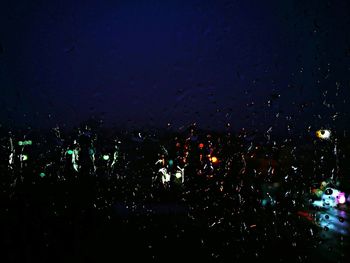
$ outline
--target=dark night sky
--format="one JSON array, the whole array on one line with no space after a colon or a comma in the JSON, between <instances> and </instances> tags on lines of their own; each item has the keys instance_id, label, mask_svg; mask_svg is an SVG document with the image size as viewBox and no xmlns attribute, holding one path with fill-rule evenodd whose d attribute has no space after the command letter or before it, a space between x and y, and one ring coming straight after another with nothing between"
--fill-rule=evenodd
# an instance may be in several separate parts
<instances>
[{"instance_id":1,"label":"dark night sky","mask_svg":"<svg viewBox=\"0 0 350 263\"><path fill-rule=\"evenodd\" d=\"M3 125L50 127L57 124L70 126L75 125L91 116L103 119L106 125L118 125L124 127L141 127L146 126L165 127L169 121L176 128L194 121L199 123L203 128L223 129L228 121L234 130L242 127L264 129L271 126L282 131L286 130L287 124L302 130L308 126L337 128L346 126L349 121L347 114L347 105L350 92L350 2L346 0L328 1L248 1L244 0L228 1L160 1L0 1L0 102L1 108L0 119Z\"/></svg>"}]
</instances>

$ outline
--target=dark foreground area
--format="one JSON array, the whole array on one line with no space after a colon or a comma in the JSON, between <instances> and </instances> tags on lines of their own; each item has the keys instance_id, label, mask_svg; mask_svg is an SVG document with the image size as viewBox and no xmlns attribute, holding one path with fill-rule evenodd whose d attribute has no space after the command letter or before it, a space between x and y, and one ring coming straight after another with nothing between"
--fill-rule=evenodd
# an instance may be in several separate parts
<instances>
[{"instance_id":1,"label":"dark foreground area","mask_svg":"<svg viewBox=\"0 0 350 263\"><path fill-rule=\"evenodd\" d=\"M345 221L339 221L338 216L329 211L308 211L310 215L314 212L326 222L329 217L339 222L331 222L321 228L304 218L304 214L280 208L274 209L270 208L258 209L249 206L238 211L232 199L198 200L204 197L200 195L188 202L177 200L178 196L161 193L160 199L150 202L138 202L117 201L110 207L102 211L95 208L90 210L68 207L58 199L51 203L43 196L37 197L44 200L27 201L21 200L13 201L10 206L1 211L1 246L3 247L2 262L104 262L124 260L130 261L139 259L163 262L176 260L258 262L265 260L276 262L308 262L312 261L325 262L346 262L345 253L349 246L349 216L347 212L341 213Z\"/></svg>"},{"instance_id":2,"label":"dark foreground area","mask_svg":"<svg viewBox=\"0 0 350 263\"><path fill-rule=\"evenodd\" d=\"M320 171L332 173L334 159L340 172L344 161L334 157L334 141L321 144L315 143L310 151L312 161L305 160L305 145L274 143L268 141L266 145L237 136L194 136L192 130L189 136L176 136L159 140L152 138L148 140L139 135L130 139L120 137L112 140L118 146L108 148L104 140L95 140L90 133L80 133L75 143L69 144L75 138L63 139L50 143L10 146L5 147L2 156L2 183L0 227L1 262L128 262L139 260L159 262L171 261L196 262L346 262L346 251L350 249L348 195L340 202L330 203L331 191L335 186L346 193L347 179L339 175L327 180L328 174L322 178ZM320 154L332 156L327 162L311 162ZM317 187L324 194L318 198L313 193ZM182 180L176 175L182 168L185 172ZM165 180L162 171L170 174L169 181ZM91 150L89 154L84 157L84 150ZM18 157L12 163L11 154ZM25 152L29 156L26 160L22 159ZM287 147L291 149L287 154L283 153ZM346 148L337 148L345 154ZM321 205L313 205L318 199ZM304 155L297 151L303 149Z\"/></svg>"}]
</instances>

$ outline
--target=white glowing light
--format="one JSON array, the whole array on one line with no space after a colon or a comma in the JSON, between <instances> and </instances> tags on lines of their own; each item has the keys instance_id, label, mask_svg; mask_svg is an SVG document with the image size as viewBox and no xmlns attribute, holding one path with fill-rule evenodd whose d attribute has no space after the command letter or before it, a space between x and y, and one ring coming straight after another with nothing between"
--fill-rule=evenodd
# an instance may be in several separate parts
<instances>
[{"instance_id":1,"label":"white glowing light","mask_svg":"<svg viewBox=\"0 0 350 263\"><path fill-rule=\"evenodd\" d=\"M78 164L79 158L79 151L76 149L74 149L72 155L72 159L73 169L78 172L80 168Z\"/></svg>"},{"instance_id":2,"label":"white glowing light","mask_svg":"<svg viewBox=\"0 0 350 263\"><path fill-rule=\"evenodd\" d=\"M323 129L316 131L316 136L320 139L325 140L330 139L331 134L330 130L321 130Z\"/></svg>"},{"instance_id":3,"label":"white glowing light","mask_svg":"<svg viewBox=\"0 0 350 263\"><path fill-rule=\"evenodd\" d=\"M160 170L159 168L159 173L161 173L162 174L161 179L163 184L167 182L170 182L170 172L169 174L166 168L161 168Z\"/></svg>"},{"instance_id":4,"label":"white glowing light","mask_svg":"<svg viewBox=\"0 0 350 263\"><path fill-rule=\"evenodd\" d=\"M178 166L177 165L177 170L175 174L175 176L178 180L179 179L181 178L181 182L184 183L184 168L182 168Z\"/></svg>"},{"instance_id":5,"label":"white glowing light","mask_svg":"<svg viewBox=\"0 0 350 263\"><path fill-rule=\"evenodd\" d=\"M180 179L182 177L182 173L179 171L175 173L175 177L178 179Z\"/></svg>"}]
</instances>

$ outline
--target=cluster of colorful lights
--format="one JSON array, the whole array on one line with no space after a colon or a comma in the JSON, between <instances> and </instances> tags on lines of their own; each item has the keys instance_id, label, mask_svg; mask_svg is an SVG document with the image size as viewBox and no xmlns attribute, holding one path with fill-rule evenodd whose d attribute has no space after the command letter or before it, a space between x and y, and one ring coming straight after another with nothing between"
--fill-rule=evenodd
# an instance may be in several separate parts
<instances>
[{"instance_id":1,"label":"cluster of colorful lights","mask_svg":"<svg viewBox=\"0 0 350 263\"><path fill-rule=\"evenodd\" d=\"M321 200L317 200L313 201L313 205L319 207L326 207L324 208L332 207L336 207L339 205L345 204L346 200L345 193L333 188L326 188L323 192L320 188L313 192L317 195L315 196L321 196Z\"/></svg>"}]
</instances>

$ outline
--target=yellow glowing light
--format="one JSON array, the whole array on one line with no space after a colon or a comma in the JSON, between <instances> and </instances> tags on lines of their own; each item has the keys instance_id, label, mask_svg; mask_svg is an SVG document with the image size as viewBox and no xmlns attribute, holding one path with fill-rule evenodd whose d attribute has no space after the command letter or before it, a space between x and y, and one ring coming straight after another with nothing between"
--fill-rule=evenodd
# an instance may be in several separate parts
<instances>
[{"instance_id":1,"label":"yellow glowing light","mask_svg":"<svg viewBox=\"0 0 350 263\"><path fill-rule=\"evenodd\" d=\"M326 188L327 184L327 183L328 182L323 181L321 184L320 189L324 190L322 189Z\"/></svg>"}]
</instances>

